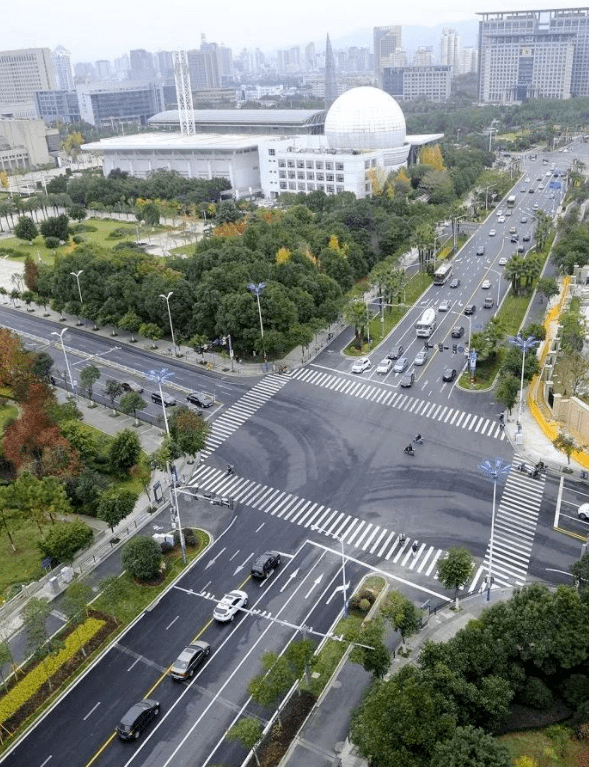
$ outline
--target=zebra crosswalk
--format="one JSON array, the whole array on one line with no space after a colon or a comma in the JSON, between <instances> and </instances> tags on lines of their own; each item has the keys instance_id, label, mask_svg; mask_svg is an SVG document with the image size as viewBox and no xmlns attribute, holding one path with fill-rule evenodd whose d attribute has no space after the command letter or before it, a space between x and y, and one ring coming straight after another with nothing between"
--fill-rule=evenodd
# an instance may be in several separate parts
<instances>
[{"instance_id":1,"label":"zebra crosswalk","mask_svg":"<svg viewBox=\"0 0 589 767\"><path fill-rule=\"evenodd\" d=\"M288 376L278 375L269 375L259 382L212 423L211 431L202 454L205 458L209 456L246 421L288 382Z\"/></svg>"},{"instance_id":2,"label":"zebra crosswalk","mask_svg":"<svg viewBox=\"0 0 589 767\"><path fill-rule=\"evenodd\" d=\"M447 405L420 399L382 384L375 385L363 379L351 379L311 366L298 369L291 374L290 378L333 390L339 393L357 397L389 407L410 412L414 415L429 418L455 427L472 431L476 433L501 440L505 440L505 433L500 424L494 419L460 410Z\"/></svg>"},{"instance_id":3,"label":"zebra crosswalk","mask_svg":"<svg viewBox=\"0 0 589 767\"><path fill-rule=\"evenodd\" d=\"M495 584L499 586L522 586L526 581L529 564L546 478L542 475L536 479L531 478L528 473L519 471L521 460L515 455L508 475L500 502L496 510L494 528L491 573ZM491 555L491 541L490 539L482 565L478 568L469 590L473 591L484 587Z\"/></svg>"},{"instance_id":4,"label":"zebra crosswalk","mask_svg":"<svg viewBox=\"0 0 589 767\"><path fill-rule=\"evenodd\" d=\"M203 490L232 498L234 502L264 512L305 528L315 527L327 534L338 537L348 546L352 546L376 557L380 560L385 560L426 576L435 577L437 561L444 552L440 549L404 536L398 532L306 499L236 475L228 475L225 471L203 464L194 472L189 484Z\"/></svg>"}]
</instances>

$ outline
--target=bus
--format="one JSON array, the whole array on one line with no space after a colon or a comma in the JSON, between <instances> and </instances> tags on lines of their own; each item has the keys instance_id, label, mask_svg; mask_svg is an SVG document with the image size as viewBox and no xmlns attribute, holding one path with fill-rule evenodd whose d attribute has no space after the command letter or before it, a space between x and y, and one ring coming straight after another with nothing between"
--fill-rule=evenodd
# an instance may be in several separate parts
<instances>
[{"instance_id":1,"label":"bus","mask_svg":"<svg viewBox=\"0 0 589 767\"><path fill-rule=\"evenodd\" d=\"M452 273L452 263L442 263L434 272L433 277L434 285L444 285L451 275Z\"/></svg>"},{"instance_id":2,"label":"bus","mask_svg":"<svg viewBox=\"0 0 589 767\"><path fill-rule=\"evenodd\" d=\"M507 206L510 207L514 208L516 201L516 196L514 195L510 195L507 199Z\"/></svg>"},{"instance_id":3,"label":"bus","mask_svg":"<svg viewBox=\"0 0 589 767\"><path fill-rule=\"evenodd\" d=\"M430 307L423 312L416 324L416 331L417 337L422 337L429 338L435 330L436 324L436 313L435 309Z\"/></svg>"}]
</instances>

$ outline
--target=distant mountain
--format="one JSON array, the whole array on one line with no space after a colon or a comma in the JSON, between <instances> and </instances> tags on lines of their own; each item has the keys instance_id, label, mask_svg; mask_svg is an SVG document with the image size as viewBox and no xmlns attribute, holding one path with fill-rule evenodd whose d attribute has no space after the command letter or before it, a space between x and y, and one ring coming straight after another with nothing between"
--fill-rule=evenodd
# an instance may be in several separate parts
<instances>
[{"instance_id":1,"label":"distant mountain","mask_svg":"<svg viewBox=\"0 0 589 767\"><path fill-rule=\"evenodd\" d=\"M461 21L451 24L441 24L430 27L420 26L402 25L402 38L403 48L409 52L413 51L422 46L433 46L435 55L439 56L440 39L444 28L450 28L455 30L461 38L462 47L478 46L478 30L479 26L477 19L469 21ZM354 46L361 47L369 47L372 51L373 39L373 28L363 28L354 32L336 39L332 38L332 46L335 50ZM320 41L316 42L317 50L323 50L325 43L325 37Z\"/></svg>"}]
</instances>

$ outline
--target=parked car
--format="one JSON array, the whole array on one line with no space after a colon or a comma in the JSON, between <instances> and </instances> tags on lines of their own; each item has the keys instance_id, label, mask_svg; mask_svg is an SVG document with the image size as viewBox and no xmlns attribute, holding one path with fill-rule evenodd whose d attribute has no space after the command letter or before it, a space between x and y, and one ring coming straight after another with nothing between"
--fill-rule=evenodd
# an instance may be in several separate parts
<instances>
[{"instance_id":1,"label":"parked car","mask_svg":"<svg viewBox=\"0 0 589 767\"><path fill-rule=\"evenodd\" d=\"M461 338L464 334L466 329L462 326L458 326L458 325L453 328L453 329L451 333L451 337L454 338Z\"/></svg>"},{"instance_id":2,"label":"parked car","mask_svg":"<svg viewBox=\"0 0 589 767\"><path fill-rule=\"evenodd\" d=\"M379 374L387 374L391 369L393 365L393 361L388 358L384 358L377 366L376 371Z\"/></svg>"},{"instance_id":3,"label":"parked car","mask_svg":"<svg viewBox=\"0 0 589 767\"><path fill-rule=\"evenodd\" d=\"M160 712L160 703L153 699L146 698L137 703L128 710L117 726L117 733L122 740L135 740L139 737L141 733Z\"/></svg>"},{"instance_id":4,"label":"parked car","mask_svg":"<svg viewBox=\"0 0 589 767\"><path fill-rule=\"evenodd\" d=\"M416 366L420 366L424 365L428 358L428 351L424 349L417 354L414 360L414 365Z\"/></svg>"},{"instance_id":5,"label":"parked car","mask_svg":"<svg viewBox=\"0 0 589 767\"><path fill-rule=\"evenodd\" d=\"M371 363L370 359L366 357L362 357L355 362L351 368L351 372L354 373L360 374L367 370L371 368Z\"/></svg>"},{"instance_id":6,"label":"parked car","mask_svg":"<svg viewBox=\"0 0 589 767\"><path fill-rule=\"evenodd\" d=\"M400 382L400 386L404 388L410 388L414 382L415 378L415 374L411 372L404 375Z\"/></svg>"},{"instance_id":7,"label":"parked car","mask_svg":"<svg viewBox=\"0 0 589 767\"><path fill-rule=\"evenodd\" d=\"M446 300L441 301L437 309L441 312L446 312L450 310L451 305L451 301L446 299Z\"/></svg>"},{"instance_id":8,"label":"parked car","mask_svg":"<svg viewBox=\"0 0 589 767\"><path fill-rule=\"evenodd\" d=\"M192 677L196 669L210 654L210 646L207 642L201 641L195 641L194 643L185 648L170 668L169 673L172 678L179 681Z\"/></svg>"},{"instance_id":9,"label":"parked car","mask_svg":"<svg viewBox=\"0 0 589 767\"><path fill-rule=\"evenodd\" d=\"M211 407L214 403L214 398L210 395L206 393L198 391L189 393L186 397L187 401L193 404L203 408L207 408Z\"/></svg>"},{"instance_id":10,"label":"parked car","mask_svg":"<svg viewBox=\"0 0 589 767\"><path fill-rule=\"evenodd\" d=\"M213 618L219 622L229 622L233 621L237 612L248 604L248 596L244 591L238 590L232 590L220 600L214 609Z\"/></svg>"},{"instance_id":11,"label":"parked car","mask_svg":"<svg viewBox=\"0 0 589 767\"><path fill-rule=\"evenodd\" d=\"M145 390L142 385L133 381L127 382L121 382L121 386L124 392L129 392L141 393Z\"/></svg>"},{"instance_id":12,"label":"parked car","mask_svg":"<svg viewBox=\"0 0 589 767\"><path fill-rule=\"evenodd\" d=\"M453 381L456 377L457 373L456 369L455 369L448 367L444 369L442 379L445 382L449 382Z\"/></svg>"},{"instance_id":13,"label":"parked car","mask_svg":"<svg viewBox=\"0 0 589 767\"><path fill-rule=\"evenodd\" d=\"M387 357L390 359L395 360L401 357L405 347L401 344L396 345L388 354Z\"/></svg>"},{"instance_id":14,"label":"parked car","mask_svg":"<svg viewBox=\"0 0 589 767\"><path fill-rule=\"evenodd\" d=\"M403 373L408 366L408 359L405 357L401 357L394 366L393 371L396 373Z\"/></svg>"},{"instance_id":15,"label":"parked car","mask_svg":"<svg viewBox=\"0 0 589 767\"><path fill-rule=\"evenodd\" d=\"M176 406L176 399L172 396L163 391L163 403L165 407ZM151 398L154 403L161 405L162 403L162 398L158 392L151 393Z\"/></svg>"},{"instance_id":16,"label":"parked car","mask_svg":"<svg viewBox=\"0 0 589 767\"><path fill-rule=\"evenodd\" d=\"M281 558L279 551L266 551L265 553L257 557L251 567L251 573L253 577L266 579L280 564Z\"/></svg>"},{"instance_id":17,"label":"parked car","mask_svg":"<svg viewBox=\"0 0 589 767\"><path fill-rule=\"evenodd\" d=\"M579 506L577 512L579 518L584 521L589 521L589 503L584 503Z\"/></svg>"}]
</instances>

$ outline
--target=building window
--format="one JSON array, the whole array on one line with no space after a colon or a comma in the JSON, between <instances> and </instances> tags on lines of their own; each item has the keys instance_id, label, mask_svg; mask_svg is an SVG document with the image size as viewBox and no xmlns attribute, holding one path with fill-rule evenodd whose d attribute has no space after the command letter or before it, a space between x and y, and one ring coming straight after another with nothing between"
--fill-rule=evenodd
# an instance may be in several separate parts
<instances>
[{"instance_id":1,"label":"building window","mask_svg":"<svg viewBox=\"0 0 589 767\"><path fill-rule=\"evenodd\" d=\"M286 190L287 188L287 183L285 181L281 181L280 184L280 189L282 189Z\"/></svg>"},{"instance_id":2,"label":"building window","mask_svg":"<svg viewBox=\"0 0 589 767\"><path fill-rule=\"evenodd\" d=\"M336 165L336 171L343 171L344 169L344 164L340 162L337 162Z\"/></svg>"},{"instance_id":3,"label":"building window","mask_svg":"<svg viewBox=\"0 0 589 767\"><path fill-rule=\"evenodd\" d=\"M285 168L286 166L286 162L284 159L280 159L279 158L278 163L279 168Z\"/></svg>"},{"instance_id":4,"label":"building window","mask_svg":"<svg viewBox=\"0 0 589 767\"><path fill-rule=\"evenodd\" d=\"M343 193L344 191L344 187L343 185L339 186L339 184L336 188L336 192L339 193Z\"/></svg>"},{"instance_id":5,"label":"building window","mask_svg":"<svg viewBox=\"0 0 589 767\"><path fill-rule=\"evenodd\" d=\"M302 171L298 171L297 174L297 178L300 179L304 179L305 177L305 173Z\"/></svg>"},{"instance_id":6,"label":"building window","mask_svg":"<svg viewBox=\"0 0 589 767\"><path fill-rule=\"evenodd\" d=\"M326 162L325 165L326 170L333 170L333 162Z\"/></svg>"},{"instance_id":7,"label":"building window","mask_svg":"<svg viewBox=\"0 0 589 767\"><path fill-rule=\"evenodd\" d=\"M314 180L315 176L316 175L312 172L307 172L307 179L310 180Z\"/></svg>"},{"instance_id":8,"label":"building window","mask_svg":"<svg viewBox=\"0 0 589 767\"><path fill-rule=\"evenodd\" d=\"M309 169L313 169L314 167L314 162L311 160L307 160L306 163L306 168Z\"/></svg>"},{"instance_id":9,"label":"building window","mask_svg":"<svg viewBox=\"0 0 589 767\"><path fill-rule=\"evenodd\" d=\"M334 192L334 186L328 184L326 187L326 192L329 194L333 194Z\"/></svg>"},{"instance_id":10,"label":"building window","mask_svg":"<svg viewBox=\"0 0 589 767\"><path fill-rule=\"evenodd\" d=\"M325 178L323 173L317 173L316 176L317 180L320 181L324 181Z\"/></svg>"},{"instance_id":11,"label":"building window","mask_svg":"<svg viewBox=\"0 0 589 767\"><path fill-rule=\"evenodd\" d=\"M288 160L288 168L294 168L295 166L294 160Z\"/></svg>"},{"instance_id":12,"label":"building window","mask_svg":"<svg viewBox=\"0 0 589 767\"><path fill-rule=\"evenodd\" d=\"M297 163L297 168L304 168L304 161L302 160L298 160Z\"/></svg>"},{"instance_id":13,"label":"building window","mask_svg":"<svg viewBox=\"0 0 589 767\"><path fill-rule=\"evenodd\" d=\"M295 177L295 172L293 171L289 171L288 174L289 179L294 179Z\"/></svg>"},{"instance_id":14,"label":"building window","mask_svg":"<svg viewBox=\"0 0 589 767\"><path fill-rule=\"evenodd\" d=\"M337 174L336 177L336 181L342 183L344 182L344 175L342 174Z\"/></svg>"},{"instance_id":15,"label":"building window","mask_svg":"<svg viewBox=\"0 0 589 767\"><path fill-rule=\"evenodd\" d=\"M376 159L373 158L371 161L371 167L376 167Z\"/></svg>"},{"instance_id":16,"label":"building window","mask_svg":"<svg viewBox=\"0 0 589 767\"><path fill-rule=\"evenodd\" d=\"M283 171L279 171L279 178L286 178L286 171L282 170Z\"/></svg>"},{"instance_id":17,"label":"building window","mask_svg":"<svg viewBox=\"0 0 589 767\"><path fill-rule=\"evenodd\" d=\"M307 187L309 191L314 191L315 189L315 184L311 183L310 182L307 186Z\"/></svg>"},{"instance_id":18,"label":"building window","mask_svg":"<svg viewBox=\"0 0 589 767\"><path fill-rule=\"evenodd\" d=\"M324 165L322 161L317 161L316 164L316 168L319 169L323 169Z\"/></svg>"},{"instance_id":19,"label":"building window","mask_svg":"<svg viewBox=\"0 0 589 767\"><path fill-rule=\"evenodd\" d=\"M292 190L296 190L296 183L294 182L289 182L289 189Z\"/></svg>"},{"instance_id":20,"label":"building window","mask_svg":"<svg viewBox=\"0 0 589 767\"><path fill-rule=\"evenodd\" d=\"M369 169L370 165L369 161L367 159L365 162L365 169Z\"/></svg>"},{"instance_id":21,"label":"building window","mask_svg":"<svg viewBox=\"0 0 589 767\"><path fill-rule=\"evenodd\" d=\"M270 150L269 148L269 155L271 156L275 156L276 152L275 153L275 149L271 148Z\"/></svg>"},{"instance_id":22,"label":"building window","mask_svg":"<svg viewBox=\"0 0 589 767\"><path fill-rule=\"evenodd\" d=\"M327 173L326 175L326 179L328 182L332 182L334 181L334 177L333 173Z\"/></svg>"}]
</instances>

